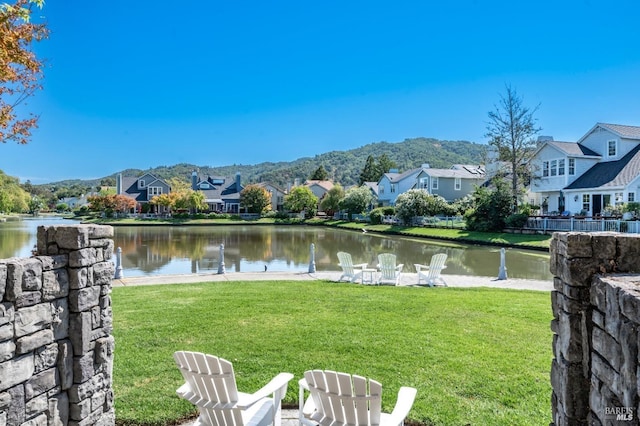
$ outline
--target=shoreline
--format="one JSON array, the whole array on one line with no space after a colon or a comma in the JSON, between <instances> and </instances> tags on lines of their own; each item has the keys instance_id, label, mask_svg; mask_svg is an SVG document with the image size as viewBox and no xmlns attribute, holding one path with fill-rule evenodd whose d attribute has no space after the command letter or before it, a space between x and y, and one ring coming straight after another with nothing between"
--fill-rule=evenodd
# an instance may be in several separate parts
<instances>
[{"instance_id":1,"label":"shoreline","mask_svg":"<svg viewBox=\"0 0 640 426\"><path fill-rule=\"evenodd\" d=\"M285 281L289 280L304 281L324 281L337 282L341 275L341 271L327 271L311 273L303 272L272 272L234 272L222 274L213 273L201 274L186 274L125 277L112 280L112 288L147 285L181 284L214 282L257 281ZM500 280L495 277L472 276L462 275L449 275L442 273L442 277L446 282L448 288L475 288L484 287L519 290L548 291L553 291L553 281L512 278ZM430 287L423 285L417 286L417 273L403 273L400 279L399 287ZM376 286L376 284L363 284L359 281L353 283L341 281L345 284L369 285Z\"/></svg>"}]
</instances>

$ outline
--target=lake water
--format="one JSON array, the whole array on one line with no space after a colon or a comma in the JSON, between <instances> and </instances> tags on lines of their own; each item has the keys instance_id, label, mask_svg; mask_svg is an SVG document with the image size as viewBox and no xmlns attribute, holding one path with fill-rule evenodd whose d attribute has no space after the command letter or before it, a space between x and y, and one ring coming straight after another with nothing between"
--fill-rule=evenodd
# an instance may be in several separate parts
<instances>
[{"instance_id":1,"label":"lake water","mask_svg":"<svg viewBox=\"0 0 640 426\"><path fill-rule=\"evenodd\" d=\"M315 265L317 271L338 271L336 252L341 251L350 252L355 263L377 264L377 255L384 252L396 253L399 263L404 263L404 272L415 272L414 263L428 264L432 254L443 252L448 254L446 274L462 275L498 276L500 262L500 248L439 242L431 240L383 235L311 226L274 226L234 225L230 226L136 226L114 227L114 244L122 249L122 265L125 276L145 276L162 274L217 273L220 260L220 245L224 243L224 259L226 272L244 272L271 271L306 272L309 268L311 243L315 245ZM72 224L77 222L57 218L0 222L0 259L11 257L28 257L36 243L36 234L38 225ZM534 251L506 249L506 263L509 277L550 280L548 253Z\"/></svg>"}]
</instances>

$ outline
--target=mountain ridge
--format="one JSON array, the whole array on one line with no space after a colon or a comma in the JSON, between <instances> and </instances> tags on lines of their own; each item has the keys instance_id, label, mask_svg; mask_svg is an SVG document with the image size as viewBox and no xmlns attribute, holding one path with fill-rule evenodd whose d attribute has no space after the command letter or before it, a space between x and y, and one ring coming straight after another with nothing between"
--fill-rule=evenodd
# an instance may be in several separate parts
<instances>
[{"instance_id":1,"label":"mountain ridge","mask_svg":"<svg viewBox=\"0 0 640 426\"><path fill-rule=\"evenodd\" d=\"M101 178L89 180L74 179L55 182L37 186L67 186L76 185L99 186L104 179L115 178L120 172L124 176L139 176L144 173L150 173L162 179L180 177L189 181L191 174L195 170L202 175L221 176L234 176L240 172L243 184L267 182L284 188L298 179L304 182L321 164L327 171L331 180L346 186L356 184L368 156L373 156L375 160L385 153L396 165L400 172L419 167L423 164L428 164L434 168L448 168L455 164L481 164L487 145L466 141L452 141L420 137L406 139L400 142L389 142L383 141L367 144L357 148L343 151L335 150L309 157L302 157L292 161L266 162L255 164L235 164L215 167L181 163L170 166L163 165L147 169L126 169Z\"/></svg>"}]
</instances>

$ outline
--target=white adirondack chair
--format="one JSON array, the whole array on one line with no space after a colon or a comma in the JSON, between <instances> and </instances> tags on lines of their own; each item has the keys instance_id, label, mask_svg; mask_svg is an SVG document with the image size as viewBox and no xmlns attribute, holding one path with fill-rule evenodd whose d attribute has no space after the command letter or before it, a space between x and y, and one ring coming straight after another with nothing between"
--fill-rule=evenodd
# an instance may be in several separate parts
<instances>
[{"instance_id":1,"label":"white adirondack chair","mask_svg":"<svg viewBox=\"0 0 640 426\"><path fill-rule=\"evenodd\" d=\"M288 383L294 376L289 373L280 373L261 389L252 394L238 392L232 364L223 358L196 352L180 351L174 353L174 358L185 380L185 384L177 390L177 394L198 407L200 414L194 426L281 426L281 401L286 392Z\"/></svg>"},{"instance_id":2,"label":"white adirondack chair","mask_svg":"<svg viewBox=\"0 0 640 426\"><path fill-rule=\"evenodd\" d=\"M396 264L396 255L389 253L383 253L378 255L378 268L380 272L378 279L378 284L390 283L398 286L404 264Z\"/></svg>"},{"instance_id":3,"label":"white adirondack chair","mask_svg":"<svg viewBox=\"0 0 640 426\"><path fill-rule=\"evenodd\" d=\"M417 390L411 387L400 387L394 409L390 414L381 412L381 403L382 387L380 383L374 380L355 375L326 370L311 370L304 373L304 378L299 381L299 420L301 425L310 426L398 426L402 425L413 405ZM307 393L309 394L306 400L304 398Z\"/></svg>"},{"instance_id":4,"label":"white adirondack chair","mask_svg":"<svg viewBox=\"0 0 640 426\"><path fill-rule=\"evenodd\" d=\"M367 267L367 263L359 264L353 264L352 258L350 253L344 252L338 252L337 255L339 261L339 265L342 269L343 272L338 281L349 280L347 281L353 282L362 277L362 269Z\"/></svg>"},{"instance_id":5,"label":"white adirondack chair","mask_svg":"<svg viewBox=\"0 0 640 426\"><path fill-rule=\"evenodd\" d=\"M429 286L436 286L439 282L444 286L448 286L441 275L441 271L446 268L445 262L448 254L440 253L432 256L429 266L418 264L414 264L418 277L418 285L421 285L422 280L424 280L425 284Z\"/></svg>"}]
</instances>

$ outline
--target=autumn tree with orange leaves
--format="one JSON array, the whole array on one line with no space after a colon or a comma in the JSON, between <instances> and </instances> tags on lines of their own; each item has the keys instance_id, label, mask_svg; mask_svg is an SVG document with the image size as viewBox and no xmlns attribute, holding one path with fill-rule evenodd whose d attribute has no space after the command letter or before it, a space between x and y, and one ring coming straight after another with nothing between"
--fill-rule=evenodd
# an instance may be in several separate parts
<instances>
[{"instance_id":1,"label":"autumn tree with orange leaves","mask_svg":"<svg viewBox=\"0 0 640 426\"><path fill-rule=\"evenodd\" d=\"M0 142L14 141L20 144L27 144L31 135L31 130L36 127L38 117L31 113L25 119L17 108L28 98L41 88L41 81L43 64L32 51L33 44L47 38L48 31L44 23L32 23L30 18L34 7L42 8L45 0L16 0L12 3L0 3Z\"/></svg>"}]
</instances>

